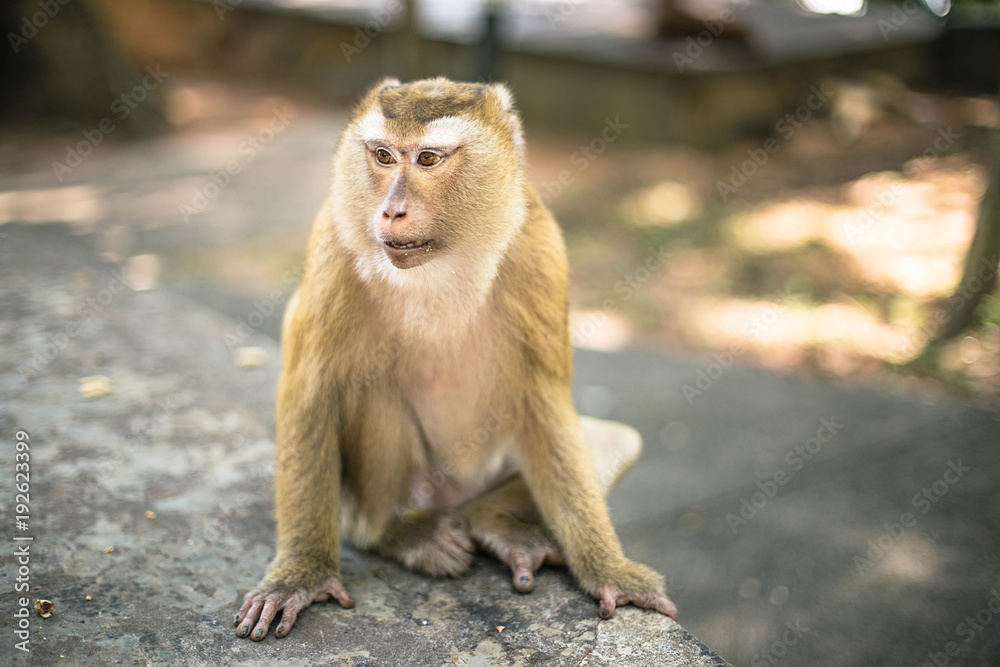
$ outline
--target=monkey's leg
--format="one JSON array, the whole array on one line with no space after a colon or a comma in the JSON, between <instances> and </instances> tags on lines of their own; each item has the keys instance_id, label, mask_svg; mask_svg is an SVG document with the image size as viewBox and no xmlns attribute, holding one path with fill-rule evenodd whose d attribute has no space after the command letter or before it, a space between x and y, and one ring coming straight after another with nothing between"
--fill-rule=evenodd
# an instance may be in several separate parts
<instances>
[{"instance_id":1,"label":"monkey's leg","mask_svg":"<svg viewBox=\"0 0 1000 667\"><path fill-rule=\"evenodd\" d=\"M260 640L265 637L272 621L280 611L282 617L274 635L281 638L290 631L299 613L313 602L334 598L345 608L354 607L354 600L339 580L339 546L338 511L341 482L340 458L341 434L335 407L336 394L326 386L322 374L323 360L310 355L314 347L306 343L312 331L296 319L300 290L290 299L285 318L286 333L283 337L283 368L279 384L277 406L275 495L278 539L278 549L262 580L249 592L234 619L237 636Z\"/></svg>"},{"instance_id":2,"label":"monkey's leg","mask_svg":"<svg viewBox=\"0 0 1000 667\"><path fill-rule=\"evenodd\" d=\"M478 546L493 555L512 569L514 589L522 593L532 592L534 586L534 574L543 564L560 565L565 563L562 553L552 535L544 526L522 476L518 474L498 487L462 505L460 511L469 523L471 536Z\"/></svg>"},{"instance_id":3,"label":"monkey's leg","mask_svg":"<svg viewBox=\"0 0 1000 667\"><path fill-rule=\"evenodd\" d=\"M480 547L494 555L513 569L513 588L522 593L532 592L534 585L534 574L543 564L564 565L565 560L553 536L544 526L539 512L522 477L518 475L491 491L463 505L461 511L469 522L472 537ZM641 453L641 436L632 428L620 423L581 416L580 423L587 435L602 491L606 495L613 486L628 470Z\"/></svg>"},{"instance_id":4,"label":"monkey's leg","mask_svg":"<svg viewBox=\"0 0 1000 667\"><path fill-rule=\"evenodd\" d=\"M424 572L433 576L456 576L465 572L471 565L475 548L470 538L466 522L458 512L451 510L413 511L388 528L376 547L380 553L398 561L410 569Z\"/></svg>"},{"instance_id":5,"label":"monkey's leg","mask_svg":"<svg viewBox=\"0 0 1000 667\"><path fill-rule=\"evenodd\" d=\"M663 577L647 566L628 559L611 522L603 492L616 477L613 472L601 480L597 473L586 431L573 405L568 383L562 378L538 378L539 382L530 393L523 440L518 443L521 472L546 525L550 529L564 553L567 563L583 589L600 601L599 616L610 619L616 606L630 604L659 611L676 619L677 609L667 596Z\"/></svg>"},{"instance_id":6,"label":"monkey's leg","mask_svg":"<svg viewBox=\"0 0 1000 667\"><path fill-rule=\"evenodd\" d=\"M279 388L275 488L278 541L278 550L264 577L246 597L234 620L237 635L259 641L265 637L276 614L281 611L281 619L274 636L283 637L291 630L299 613L313 602L334 598L345 608L354 607L354 601L339 579L338 499L340 494L339 435L332 408L319 392L300 391L295 394L290 388L307 384L296 375L294 366L283 372Z\"/></svg>"}]
</instances>

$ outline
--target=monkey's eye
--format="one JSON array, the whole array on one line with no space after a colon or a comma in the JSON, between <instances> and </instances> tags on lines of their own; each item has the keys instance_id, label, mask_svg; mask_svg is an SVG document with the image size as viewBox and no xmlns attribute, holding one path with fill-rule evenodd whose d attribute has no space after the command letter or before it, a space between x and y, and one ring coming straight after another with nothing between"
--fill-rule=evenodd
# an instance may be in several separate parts
<instances>
[{"instance_id":1,"label":"monkey's eye","mask_svg":"<svg viewBox=\"0 0 1000 667\"><path fill-rule=\"evenodd\" d=\"M432 166L436 164L441 160L440 156L432 152L428 151L424 151L419 154L418 158L418 162L423 166Z\"/></svg>"},{"instance_id":2,"label":"monkey's eye","mask_svg":"<svg viewBox=\"0 0 1000 667\"><path fill-rule=\"evenodd\" d=\"M387 149L383 148L378 148L375 152L375 156L377 161L381 164L386 165L390 164L394 162L392 155Z\"/></svg>"}]
</instances>

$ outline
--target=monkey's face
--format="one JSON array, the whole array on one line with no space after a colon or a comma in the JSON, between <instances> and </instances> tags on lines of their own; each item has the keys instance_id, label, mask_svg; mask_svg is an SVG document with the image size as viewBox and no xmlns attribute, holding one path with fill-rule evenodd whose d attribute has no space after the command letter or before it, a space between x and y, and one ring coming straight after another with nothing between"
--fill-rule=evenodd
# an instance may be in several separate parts
<instances>
[{"instance_id":1,"label":"monkey's face","mask_svg":"<svg viewBox=\"0 0 1000 667\"><path fill-rule=\"evenodd\" d=\"M462 147L457 137L443 137L426 134L420 137L391 141L386 137L370 139L363 144L369 169L369 178L372 190L380 200L369 223L375 241L390 262L399 269L409 269L424 263L448 247L453 238L437 204L447 198L449 186L454 181L463 161Z\"/></svg>"},{"instance_id":2,"label":"monkey's face","mask_svg":"<svg viewBox=\"0 0 1000 667\"><path fill-rule=\"evenodd\" d=\"M435 79L403 85L391 81L376 87L362 104L342 140L335 165L334 204L349 224L349 240L362 261L373 261L384 275L393 269L410 269L447 258L498 258L523 221L526 196L519 121L512 109L506 88Z\"/></svg>"}]
</instances>

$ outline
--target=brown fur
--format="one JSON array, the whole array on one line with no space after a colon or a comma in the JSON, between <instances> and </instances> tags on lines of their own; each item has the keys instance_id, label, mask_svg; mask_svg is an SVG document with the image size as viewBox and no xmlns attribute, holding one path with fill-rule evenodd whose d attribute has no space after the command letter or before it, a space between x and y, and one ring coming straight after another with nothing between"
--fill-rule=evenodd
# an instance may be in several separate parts
<instances>
[{"instance_id":1,"label":"brown fur","mask_svg":"<svg viewBox=\"0 0 1000 667\"><path fill-rule=\"evenodd\" d=\"M391 79L374 86L356 110L335 156L332 194L314 224L303 283L286 312L277 412L276 491L278 553L258 587L250 593L235 620L239 635L263 639L276 612L285 610L276 635L287 634L298 612L312 601L333 596L347 607L354 603L339 581L339 536L433 575L458 575L470 565L474 542L513 567L515 588L527 592L541 563L567 563L585 590L599 599L603 618L629 602L677 616L657 573L627 559L609 518L604 493L638 456L639 436L625 426L578 418L570 394L572 355L567 318L567 263L561 231L524 176L519 123L506 88L433 79L403 86ZM427 128L439 128L435 137L460 137L432 170L415 164ZM383 240L426 241L417 258L398 250L391 265ZM373 152L383 145L397 158L391 166L374 162Z\"/></svg>"}]
</instances>

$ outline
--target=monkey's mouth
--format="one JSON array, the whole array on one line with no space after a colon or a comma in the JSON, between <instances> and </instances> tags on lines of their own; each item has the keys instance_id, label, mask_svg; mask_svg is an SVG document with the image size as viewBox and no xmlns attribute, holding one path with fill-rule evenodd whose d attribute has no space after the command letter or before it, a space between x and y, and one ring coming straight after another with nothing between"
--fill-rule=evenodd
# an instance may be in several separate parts
<instances>
[{"instance_id":1,"label":"monkey's mouth","mask_svg":"<svg viewBox=\"0 0 1000 667\"><path fill-rule=\"evenodd\" d=\"M418 266L431 259L435 245L431 240L404 241L393 239L382 240L383 249L391 263L399 269L408 269Z\"/></svg>"},{"instance_id":2,"label":"monkey's mouth","mask_svg":"<svg viewBox=\"0 0 1000 667\"><path fill-rule=\"evenodd\" d=\"M422 241L413 241L404 243L399 241L391 240L386 240L382 243L391 250L399 251L430 250L432 242L428 240Z\"/></svg>"}]
</instances>

